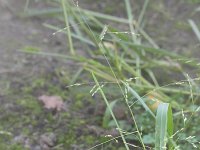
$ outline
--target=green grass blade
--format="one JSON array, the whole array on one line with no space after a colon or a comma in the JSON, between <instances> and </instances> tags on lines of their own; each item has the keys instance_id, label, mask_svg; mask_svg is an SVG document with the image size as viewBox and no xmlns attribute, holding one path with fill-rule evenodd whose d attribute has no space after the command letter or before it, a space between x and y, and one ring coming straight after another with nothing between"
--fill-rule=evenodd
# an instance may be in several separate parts
<instances>
[{"instance_id":1,"label":"green grass blade","mask_svg":"<svg viewBox=\"0 0 200 150\"><path fill-rule=\"evenodd\" d=\"M26 10L25 18L26 17L32 17L37 16L48 15L52 15L61 14L63 11L59 8L45 8L44 10L32 9L30 9Z\"/></svg>"},{"instance_id":2,"label":"green grass blade","mask_svg":"<svg viewBox=\"0 0 200 150\"><path fill-rule=\"evenodd\" d=\"M71 31L69 27L69 20L68 22L69 19L66 6L68 6L69 9L70 5L69 7L65 0L63 0L61 1L64 15L64 19L67 29L68 34L68 38L70 49L71 54L74 55L75 53L72 40Z\"/></svg>"},{"instance_id":3,"label":"green grass blade","mask_svg":"<svg viewBox=\"0 0 200 150\"><path fill-rule=\"evenodd\" d=\"M167 140L166 142L167 134L167 117L168 105L170 104L164 103L163 103L159 105L158 108L156 116L156 131L155 148L157 150L166 150L166 146Z\"/></svg>"},{"instance_id":4,"label":"green grass blade","mask_svg":"<svg viewBox=\"0 0 200 150\"><path fill-rule=\"evenodd\" d=\"M189 19L188 21L193 30L197 37L200 42L200 32L197 26L193 20Z\"/></svg>"},{"instance_id":5,"label":"green grass blade","mask_svg":"<svg viewBox=\"0 0 200 150\"><path fill-rule=\"evenodd\" d=\"M131 33L135 33L135 34L130 34L132 35L132 39L134 43L138 43L136 36L135 29L134 31L133 22L133 17L131 7L130 1L129 0L125 0L126 8L129 22L129 26Z\"/></svg>"},{"instance_id":6,"label":"green grass blade","mask_svg":"<svg viewBox=\"0 0 200 150\"><path fill-rule=\"evenodd\" d=\"M84 69L82 66L81 66L75 74L71 80L69 84L70 85L76 84L74 83L77 81Z\"/></svg>"},{"instance_id":7,"label":"green grass blade","mask_svg":"<svg viewBox=\"0 0 200 150\"><path fill-rule=\"evenodd\" d=\"M144 15L149 2L149 0L145 0L144 4L138 19L137 25L140 27L141 26Z\"/></svg>"},{"instance_id":8,"label":"green grass blade","mask_svg":"<svg viewBox=\"0 0 200 150\"><path fill-rule=\"evenodd\" d=\"M136 35L137 33L135 29L134 31L133 22L133 18L132 11L130 6L130 2L129 0L125 0L127 11L129 23L130 30L132 34L131 34L133 42L136 43L140 43L140 41L141 40L137 39ZM137 68L136 70L138 75L141 76L141 72L140 67L141 69L140 64L140 59L139 55L136 54L136 68ZM138 80L136 80L136 84L140 84L140 81Z\"/></svg>"},{"instance_id":9,"label":"green grass blade","mask_svg":"<svg viewBox=\"0 0 200 150\"><path fill-rule=\"evenodd\" d=\"M136 91L134 90L128 85L124 82L122 80L122 83L126 86L128 90L133 96L137 98L137 99L142 105L145 109L145 110L151 114L154 119L155 117L155 116L153 112L151 111L142 98L138 95Z\"/></svg>"},{"instance_id":10,"label":"green grass blade","mask_svg":"<svg viewBox=\"0 0 200 150\"><path fill-rule=\"evenodd\" d=\"M80 8L79 9L79 10L76 8L73 7L72 9L77 12L78 11L81 10L80 11L87 15L91 15L95 17L103 19L117 22L121 23L125 23L128 24L129 22L127 19L113 16L97 12L93 11Z\"/></svg>"},{"instance_id":11,"label":"green grass blade","mask_svg":"<svg viewBox=\"0 0 200 150\"><path fill-rule=\"evenodd\" d=\"M166 103L161 103L158 107L156 117L156 125L155 142L155 150L165 150L167 149L167 145L168 137L172 136L173 134L173 123L172 110L170 104ZM173 146L170 141L169 143L169 148L170 150Z\"/></svg>"},{"instance_id":12,"label":"green grass blade","mask_svg":"<svg viewBox=\"0 0 200 150\"><path fill-rule=\"evenodd\" d=\"M78 12L80 11L86 15L91 15L95 17L108 20L117 22L122 23L128 24L130 22L127 19L113 16L97 12L93 11L80 8L77 9L77 7L71 7L71 8L73 11ZM28 17L42 15L58 14L62 13L62 10L59 8L47 8L44 10L32 10L30 9L26 12L28 13L27 15Z\"/></svg>"},{"instance_id":13,"label":"green grass blade","mask_svg":"<svg viewBox=\"0 0 200 150\"><path fill-rule=\"evenodd\" d=\"M169 103L168 109L167 124L167 129L168 137L171 138L172 138L174 130L173 117L171 105ZM171 150L174 148L174 145L172 141L174 139L169 139L168 149L169 148Z\"/></svg>"}]
</instances>

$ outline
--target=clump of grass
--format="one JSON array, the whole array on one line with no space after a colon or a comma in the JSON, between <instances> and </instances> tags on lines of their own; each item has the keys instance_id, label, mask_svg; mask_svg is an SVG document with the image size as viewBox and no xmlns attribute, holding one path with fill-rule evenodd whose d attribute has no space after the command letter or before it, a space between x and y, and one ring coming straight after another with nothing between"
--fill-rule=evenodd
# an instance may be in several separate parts
<instances>
[{"instance_id":1,"label":"clump of grass","mask_svg":"<svg viewBox=\"0 0 200 150\"><path fill-rule=\"evenodd\" d=\"M189 106L196 107L195 102L199 99L198 84L200 78L190 78L189 75L184 72L184 66L188 66L192 68L199 68L199 61L179 55L171 51L159 48L155 41L146 33L143 26L141 25L148 5L148 0L145 1L137 21L136 16L133 16L129 0L125 0L125 2L128 19L109 15L80 8L78 3L62 0L62 8L55 2L56 9L50 9L43 12L38 12L30 11L30 15L46 14L50 13L59 14L64 11L64 21L62 15L57 15L56 18L64 22L66 26L62 29L49 24L43 24L46 26L54 30L53 35L59 33L63 33L68 35L71 54L75 53L73 46L72 39L77 39L84 45L88 47L87 52L87 56L81 56L77 53L76 57L72 56L65 56L57 54L37 52L37 54L60 57L66 59L71 59L82 63L81 70L83 69L91 72L96 85L101 94L115 123L117 128L121 129L118 122L113 113L112 109L103 89L104 88L97 79L98 78L102 80L105 84L111 83L119 88L119 93L109 93L118 96L120 92L124 101L127 106L137 133L137 142L139 142L142 149L147 149L148 146L143 142L142 134L135 119L140 113L134 111L135 103L140 103L142 107L140 110L141 112L143 107L153 120L154 118L155 134L155 150L168 149L178 149L179 137L175 138L176 134L183 132L182 128L173 133L176 124L180 124L181 121L173 123L173 115L172 110L178 114L184 109L186 113L192 113L191 118L197 111L188 107ZM161 72L164 79L168 79L168 72L175 72L187 78L180 81L174 81L169 79L170 83L162 86L157 77ZM114 22L118 24L121 23L130 28L130 31L120 31L116 28L104 23L104 21ZM131 144L127 142L126 137L123 133L119 131L121 137L125 147L128 150ZM190 25L195 32L199 39L199 34L196 26L192 20L189 20ZM192 100L192 104L183 105L175 98L177 95L184 104L185 99ZM153 108L153 112L148 102L151 101L157 104ZM189 127L189 122L184 122L184 131Z\"/></svg>"}]
</instances>

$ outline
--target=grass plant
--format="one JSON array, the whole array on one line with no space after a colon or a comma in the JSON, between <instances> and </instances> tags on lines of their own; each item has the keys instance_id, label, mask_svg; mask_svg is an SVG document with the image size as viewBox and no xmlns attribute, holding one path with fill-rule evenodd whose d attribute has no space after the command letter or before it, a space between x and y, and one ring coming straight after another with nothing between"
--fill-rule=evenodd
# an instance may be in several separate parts
<instances>
[{"instance_id":1,"label":"grass plant","mask_svg":"<svg viewBox=\"0 0 200 150\"><path fill-rule=\"evenodd\" d=\"M43 24L47 27L55 31L54 34L61 33L68 35L70 50L72 55L68 56L64 56L59 54L27 51L26 52L43 55L59 57L65 59L69 59L82 63L79 70L85 70L91 73L94 80L94 85L98 86L98 90L103 98L120 134L124 146L127 150L131 149L131 144L127 142L126 135L120 132L121 128L112 110L112 106L110 101L116 101L116 99L109 100L105 94L104 88L101 84L102 82L119 88L119 93L109 93L118 97L121 92L121 98L127 106L128 111L131 116L137 138L136 143L143 149L148 149L148 145L142 140L144 139L136 118L142 113L148 113L150 118L154 120L154 124L155 130L154 145L149 144L157 150L172 149L178 149L180 137L175 135L184 131L176 128L176 126L180 126L181 122L173 122L173 117L179 114L179 121L183 110L189 114L195 115L198 105L194 103L199 99L199 82L200 78L188 78L177 81L173 81L171 78L175 72L185 77L184 67L188 66L191 68L199 69L198 60L186 57L165 49L159 48L158 44L146 33L142 24L149 1L145 0L138 19L133 14L129 0L124 1L128 18L122 18L80 8L78 2L61 0L62 2L62 9L57 1L52 2L56 8L50 9L43 11L37 11L29 10L29 16L52 14L59 20L65 23L64 28L59 28L49 24ZM91 48L86 50L87 54L85 57L78 54L75 56L76 51L73 47L77 40L83 45ZM120 31L115 27L108 25L109 22L119 24L119 23L129 27L130 31ZM189 20L189 23L199 40L199 31L193 20ZM158 105L152 111L148 101L155 103L158 102ZM188 105L181 104L175 97L179 97L184 104L186 100L190 101ZM164 86L157 76L162 76L162 78L167 80ZM135 112L134 106L139 104L141 112ZM190 127L184 126L185 131ZM64 20L61 13L64 12ZM195 107L195 110L191 110L191 107ZM108 118L104 117L106 123ZM78 72L76 79L80 74ZM174 128L177 131L174 134ZM133 20L137 20L134 24Z\"/></svg>"}]
</instances>

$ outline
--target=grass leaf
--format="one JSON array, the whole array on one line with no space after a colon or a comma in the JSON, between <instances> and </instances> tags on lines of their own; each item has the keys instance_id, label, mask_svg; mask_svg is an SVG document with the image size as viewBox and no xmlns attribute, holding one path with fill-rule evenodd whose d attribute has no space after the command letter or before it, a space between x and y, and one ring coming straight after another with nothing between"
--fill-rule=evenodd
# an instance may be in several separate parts
<instances>
[{"instance_id":1,"label":"grass leaf","mask_svg":"<svg viewBox=\"0 0 200 150\"><path fill-rule=\"evenodd\" d=\"M130 86L123 82L124 84L128 89L133 96L137 98L138 101L140 102L147 112L149 112L155 119L155 115L154 114L146 104L142 98L138 95L136 91L131 88Z\"/></svg>"},{"instance_id":2,"label":"grass leaf","mask_svg":"<svg viewBox=\"0 0 200 150\"><path fill-rule=\"evenodd\" d=\"M155 142L155 150L166 150L167 148L166 144L167 146L168 137L172 136L173 132L173 123L172 110L170 104L166 103L160 103L158 107L156 117L156 125ZM173 146L170 141L169 143L169 148L170 150Z\"/></svg>"},{"instance_id":3,"label":"grass leaf","mask_svg":"<svg viewBox=\"0 0 200 150\"><path fill-rule=\"evenodd\" d=\"M71 7L67 5L69 4L65 2L67 1L63 0L62 1L62 6L64 15L64 19L66 26L68 34L68 38L70 49L71 54L73 54L74 56L75 53L72 40L71 31L69 27L69 19L68 15L67 8Z\"/></svg>"},{"instance_id":4,"label":"grass leaf","mask_svg":"<svg viewBox=\"0 0 200 150\"><path fill-rule=\"evenodd\" d=\"M197 37L200 42L200 32L197 26L193 20L189 19L188 21L193 30Z\"/></svg>"}]
</instances>

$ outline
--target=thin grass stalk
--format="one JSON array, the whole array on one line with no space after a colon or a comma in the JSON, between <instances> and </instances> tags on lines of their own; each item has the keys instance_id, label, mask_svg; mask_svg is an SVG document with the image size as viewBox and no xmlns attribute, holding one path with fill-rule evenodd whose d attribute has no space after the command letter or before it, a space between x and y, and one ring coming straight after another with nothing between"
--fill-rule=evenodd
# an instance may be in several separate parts
<instances>
[{"instance_id":1,"label":"thin grass stalk","mask_svg":"<svg viewBox=\"0 0 200 150\"><path fill-rule=\"evenodd\" d=\"M128 100L125 96L125 100L127 107L128 105L128 109L131 114L131 116L133 120L133 122L134 124L139 137L139 141L140 141L144 150L146 150L146 147L145 146L140 132L138 126L134 115L130 105L128 104ZM128 90L128 89L126 86L125 88ZM127 85L126 83L122 82L123 83Z\"/></svg>"},{"instance_id":2,"label":"thin grass stalk","mask_svg":"<svg viewBox=\"0 0 200 150\"><path fill-rule=\"evenodd\" d=\"M85 43L91 46L95 46L95 44L93 42L86 38L79 35L77 35L72 32L71 31L71 35L72 37L81 41L84 43ZM52 25L44 23L43 25L48 28L55 30L54 34L58 33L62 33L66 34L69 32L65 32L65 28L61 29Z\"/></svg>"},{"instance_id":3,"label":"thin grass stalk","mask_svg":"<svg viewBox=\"0 0 200 150\"><path fill-rule=\"evenodd\" d=\"M140 43L138 39L137 38L137 33L135 29L134 31L133 22L133 17L132 12L131 5L129 0L125 0L126 7L129 23L129 27L130 29L133 42L138 44L139 43ZM140 58L137 54L136 56L136 61L137 59L136 64L136 68L137 66L136 70L138 75L141 76L140 63ZM140 82L137 78L136 83L136 84L140 84Z\"/></svg>"},{"instance_id":4,"label":"thin grass stalk","mask_svg":"<svg viewBox=\"0 0 200 150\"><path fill-rule=\"evenodd\" d=\"M66 0L61 0L61 2L63 10L64 15L64 19L66 26L68 35L68 39L70 48L70 51L72 55L75 55L75 53L72 40L71 31L69 27L69 19L66 6L69 8L71 6L67 6L70 5L66 3Z\"/></svg>"},{"instance_id":5,"label":"thin grass stalk","mask_svg":"<svg viewBox=\"0 0 200 150\"><path fill-rule=\"evenodd\" d=\"M137 123L134 116L132 111L127 101L126 96L123 91L119 81L110 63L105 55L104 54L105 60L106 58L107 64L108 64L111 71L113 75L116 80L117 84L119 87L123 95L123 97L124 97L130 113L131 113L131 116L135 125L137 132L139 136L139 139L141 143L144 150L146 150L145 146L142 139L139 129L137 125ZM105 49L104 48L100 42L99 46L101 49Z\"/></svg>"},{"instance_id":6,"label":"thin grass stalk","mask_svg":"<svg viewBox=\"0 0 200 150\"><path fill-rule=\"evenodd\" d=\"M135 30L134 31L133 22L133 17L131 7L130 1L129 0L125 0L126 9L128 17L129 23L129 27L132 34L130 35L132 35L132 39L134 43L138 43Z\"/></svg>"},{"instance_id":7,"label":"thin grass stalk","mask_svg":"<svg viewBox=\"0 0 200 150\"><path fill-rule=\"evenodd\" d=\"M128 146L124 136L120 130L120 127L116 118L111 108L110 107L109 103L100 85L95 75L92 73L93 78L96 84L99 88L99 90L108 108L115 123L119 131L121 137L126 149L129 150L130 150Z\"/></svg>"},{"instance_id":8,"label":"thin grass stalk","mask_svg":"<svg viewBox=\"0 0 200 150\"><path fill-rule=\"evenodd\" d=\"M143 18L147 8L149 1L150 0L145 0L145 2L144 3L141 11L137 22L138 27L140 27L142 23Z\"/></svg>"}]
</instances>

